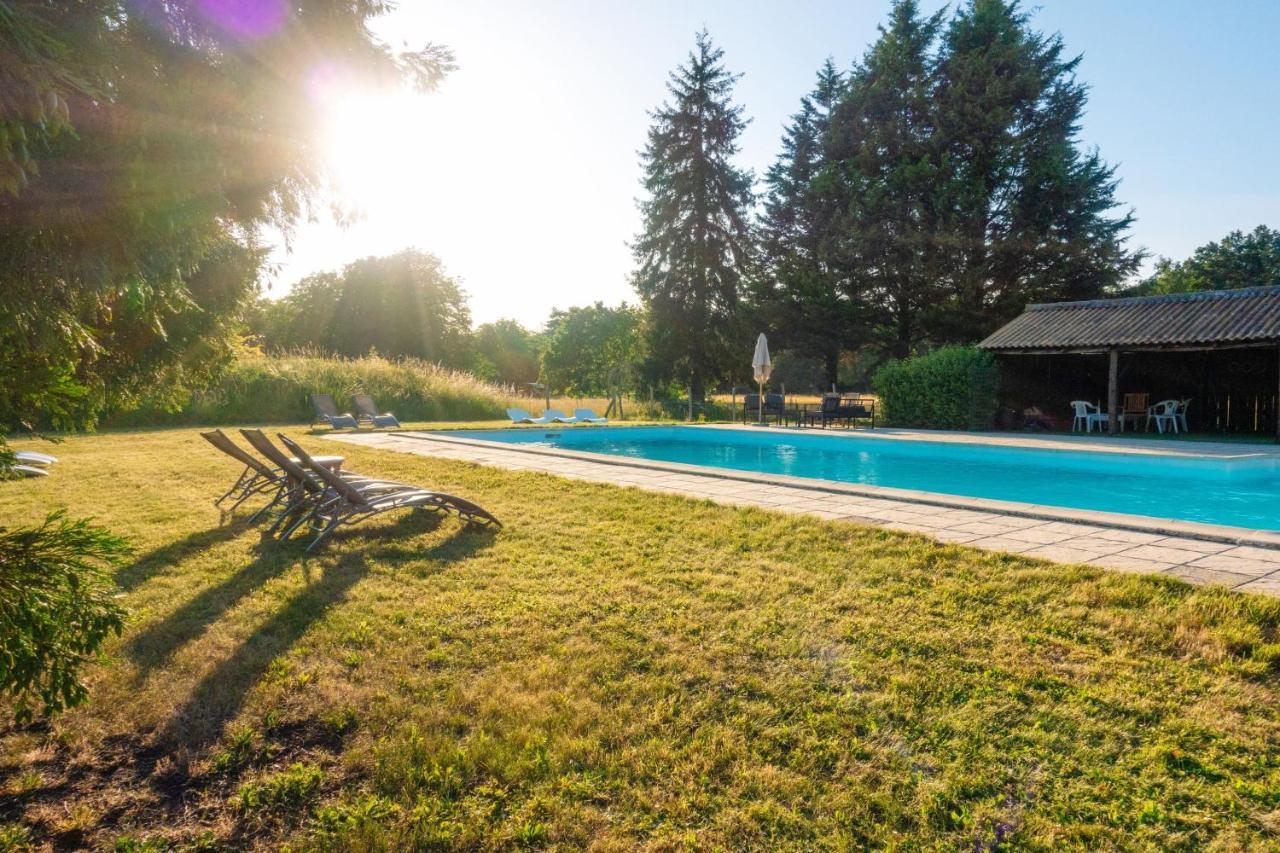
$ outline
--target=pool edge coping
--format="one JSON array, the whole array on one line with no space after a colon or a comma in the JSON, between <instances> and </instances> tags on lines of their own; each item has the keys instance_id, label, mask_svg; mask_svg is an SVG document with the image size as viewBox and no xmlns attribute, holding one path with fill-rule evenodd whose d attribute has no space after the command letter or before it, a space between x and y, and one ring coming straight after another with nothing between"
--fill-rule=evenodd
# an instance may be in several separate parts
<instances>
[{"instance_id":1,"label":"pool edge coping","mask_svg":"<svg viewBox=\"0 0 1280 853\"><path fill-rule=\"evenodd\" d=\"M653 460L644 460L583 451L533 447L521 444L450 436L434 431L392 431L385 434L404 438L570 459L627 468L634 468L763 485L788 487L832 494L876 498L936 507L1002 514L1048 521L1102 526L1114 529L1232 544L1280 548L1280 532L1093 510L1085 510L872 485L843 483L834 481Z\"/></svg>"},{"instance_id":2,"label":"pool edge coping","mask_svg":"<svg viewBox=\"0 0 1280 853\"><path fill-rule=\"evenodd\" d=\"M1170 446L1167 442L1145 438L1116 439L1112 437L1074 434L1030 434L912 429L885 427L839 431L814 428L734 423L707 423L703 424L662 424L662 426L690 426L702 429L734 430L775 433L780 435L817 434L839 439L852 438L963 445L975 445L1038 450L1050 452L1077 452L1235 461L1265 459L1280 460L1280 446L1243 445L1221 442L1200 442L1193 446Z\"/></svg>"}]
</instances>

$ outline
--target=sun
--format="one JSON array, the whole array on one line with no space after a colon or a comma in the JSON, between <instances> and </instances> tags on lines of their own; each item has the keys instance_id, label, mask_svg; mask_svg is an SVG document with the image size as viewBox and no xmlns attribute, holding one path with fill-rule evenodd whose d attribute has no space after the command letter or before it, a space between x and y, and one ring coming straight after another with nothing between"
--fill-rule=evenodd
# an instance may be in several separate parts
<instances>
[{"instance_id":1,"label":"sun","mask_svg":"<svg viewBox=\"0 0 1280 853\"><path fill-rule=\"evenodd\" d=\"M349 91L336 95L326 104L323 131L323 149L336 202L345 211L375 220L401 220L419 213L428 199L439 196L447 177L443 169L445 157L439 142L440 123L430 97L408 91L376 92Z\"/></svg>"}]
</instances>

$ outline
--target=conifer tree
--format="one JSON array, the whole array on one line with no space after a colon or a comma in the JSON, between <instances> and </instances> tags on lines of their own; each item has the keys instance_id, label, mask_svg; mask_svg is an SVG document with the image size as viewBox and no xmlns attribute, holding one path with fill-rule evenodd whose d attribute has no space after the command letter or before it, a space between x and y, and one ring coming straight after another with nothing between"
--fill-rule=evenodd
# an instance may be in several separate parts
<instances>
[{"instance_id":1,"label":"conifer tree","mask_svg":"<svg viewBox=\"0 0 1280 853\"><path fill-rule=\"evenodd\" d=\"M933 48L944 21L944 10L927 17L920 14L916 0L899 0L893 7L888 24L852 75L844 97L833 113L825 152L832 165L831 190L843 213L830 238L828 250L849 273L845 286L846 298L875 305L882 343L896 357L908 356L923 334L924 315L938 299L937 260L934 244L940 176L932 110L935 63Z\"/></svg>"},{"instance_id":2,"label":"conifer tree","mask_svg":"<svg viewBox=\"0 0 1280 853\"><path fill-rule=\"evenodd\" d=\"M1088 89L1074 77L1081 57L1066 58L1062 38L1034 32L1016 0L970 0L951 20L942 39L934 102L939 163L945 170L946 208L937 243L947 254L942 275L949 294L930 324L935 339L960 342L978 340L1022 310L1027 302L1093 298L1103 295L1135 271L1143 255L1127 248L1125 233L1132 222L1132 213L1116 212L1117 179L1097 151L1083 151L1078 137Z\"/></svg>"},{"instance_id":3,"label":"conifer tree","mask_svg":"<svg viewBox=\"0 0 1280 853\"><path fill-rule=\"evenodd\" d=\"M1027 302L1091 298L1110 292L1136 269L1143 255L1125 245L1132 215L1117 210L1115 170L1080 144L1080 125L1088 89L1074 78L1080 58L1066 58L1061 37L1036 33L1016 0L970 0L948 18L946 10L922 16L917 0L897 0L879 38L852 74L832 115L824 153L831 179L827 184L841 211L840 222L822 230L832 262L848 272L840 284L845 299L866 302L876 318L878 344L898 358L927 345L976 341L1018 313Z\"/></svg>"},{"instance_id":4,"label":"conifer tree","mask_svg":"<svg viewBox=\"0 0 1280 853\"><path fill-rule=\"evenodd\" d=\"M779 343L798 353L821 360L828 384L836 382L840 351L856 346L867 325L860 315L861 301L850 298L845 274L829 250L833 231L840 219L840 209L828 189L827 172L829 168L825 145L831 114L843 94L846 79L829 58L818 71L815 89L801 100L801 108L784 131L781 154L764 176L767 189L762 226L762 241L766 266L754 290L756 305L766 326L779 331Z\"/></svg>"},{"instance_id":5,"label":"conifer tree","mask_svg":"<svg viewBox=\"0 0 1280 853\"><path fill-rule=\"evenodd\" d=\"M749 360L749 346L737 351L732 345L741 339L735 320L744 282L752 262L753 236L748 213L753 203L752 174L733 165L739 137L747 123L742 107L732 102L732 91L738 77L726 70L721 61L723 53L702 30L686 63L671 74L667 87L671 99L651 114L653 121L642 157L646 198L640 202L644 228L632 247L637 266L632 282L651 316L649 345L667 377L688 385L694 401L703 401L708 384L728 375L736 362Z\"/></svg>"}]
</instances>

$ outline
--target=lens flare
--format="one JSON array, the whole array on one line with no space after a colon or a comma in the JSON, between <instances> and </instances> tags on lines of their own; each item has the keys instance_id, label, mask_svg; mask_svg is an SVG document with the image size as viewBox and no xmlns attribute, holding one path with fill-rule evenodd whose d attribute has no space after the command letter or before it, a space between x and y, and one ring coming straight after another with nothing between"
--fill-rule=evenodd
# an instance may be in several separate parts
<instances>
[{"instance_id":1,"label":"lens flare","mask_svg":"<svg viewBox=\"0 0 1280 853\"><path fill-rule=\"evenodd\" d=\"M284 22L287 10L286 0L199 0L199 7L203 15L228 32L243 38L259 38L276 33Z\"/></svg>"}]
</instances>

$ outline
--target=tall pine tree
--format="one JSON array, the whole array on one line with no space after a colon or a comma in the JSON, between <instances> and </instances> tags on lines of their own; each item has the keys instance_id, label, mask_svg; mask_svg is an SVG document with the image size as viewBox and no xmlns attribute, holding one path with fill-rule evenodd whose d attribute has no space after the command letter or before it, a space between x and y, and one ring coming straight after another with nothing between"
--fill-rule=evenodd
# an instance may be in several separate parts
<instances>
[{"instance_id":1,"label":"tall pine tree","mask_svg":"<svg viewBox=\"0 0 1280 853\"><path fill-rule=\"evenodd\" d=\"M1078 137L1088 89L1074 77L1081 57L1066 58L1061 38L1034 32L1016 0L972 0L953 17L942 39L935 98L937 135L947 197L938 242L947 255L941 275L949 293L929 325L932 337L943 342L978 340L1020 312L1026 303L1099 297L1135 271L1143 255L1125 246L1132 214L1117 211L1115 171L1094 151L1083 151Z\"/></svg>"},{"instance_id":2,"label":"tall pine tree","mask_svg":"<svg viewBox=\"0 0 1280 853\"><path fill-rule=\"evenodd\" d=\"M1027 302L1090 298L1107 293L1134 271L1143 256L1125 245L1132 215L1117 210L1115 170L1080 144L1080 124L1088 89L1074 78L1079 59L1065 57L1061 37L1036 33L1015 0L969 0L948 20L946 10L922 16L917 0L897 0L880 36L853 73L831 117L823 156L827 164L810 186L826 189L841 211L835 227L821 226L810 236L826 242L826 257L847 273L837 286L850 305L865 301L876 318L878 344L898 358L925 345L976 341L1018 313ZM808 314L808 324L824 323L830 311Z\"/></svg>"},{"instance_id":3,"label":"tall pine tree","mask_svg":"<svg viewBox=\"0 0 1280 853\"><path fill-rule=\"evenodd\" d=\"M845 284L846 298L874 306L880 341L896 358L909 355L923 336L924 317L938 299L936 233L939 172L933 103L936 64L932 51L944 22L944 11L922 17L916 0L899 0L893 7L888 25L852 75L844 97L832 115L826 154L831 163L830 190L842 210L839 224L830 232L828 250L850 274Z\"/></svg>"},{"instance_id":4,"label":"tall pine tree","mask_svg":"<svg viewBox=\"0 0 1280 853\"><path fill-rule=\"evenodd\" d=\"M744 280L752 265L753 233L747 214L753 204L753 175L732 165L740 134L747 124L742 107L732 103L732 89L739 76L729 73L721 62L723 53L702 30L686 63L671 74L667 89L671 99L651 114L653 121L642 157L646 198L640 202L644 228L632 247L637 266L632 282L650 314L649 345L667 377L687 383L694 401L703 401L708 384L728 375L737 361L746 362L750 350L733 348L741 339L735 323Z\"/></svg>"},{"instance_id":5,"label":"tall pine tree","mask_svg":"<svg viewBox=\"0 0 1280 853\"><path fill-rule=\"evenodd\" d=\"M767 327L778 331L780 344L803 355L821 360L827 383L836 383L840 352L856 347L867 324L861 314L862 301L850 298L847 273L830 251L832 232L840 220L841 211L828 188L829 163L825 145L831 115L844 92L845 78L829 58L818 71L815 89L801 100L801 108L784 131L781 154L767 172L762 237L766 266L754 289L756 306Z\"/></svg>"}]
</instances>

